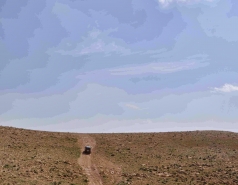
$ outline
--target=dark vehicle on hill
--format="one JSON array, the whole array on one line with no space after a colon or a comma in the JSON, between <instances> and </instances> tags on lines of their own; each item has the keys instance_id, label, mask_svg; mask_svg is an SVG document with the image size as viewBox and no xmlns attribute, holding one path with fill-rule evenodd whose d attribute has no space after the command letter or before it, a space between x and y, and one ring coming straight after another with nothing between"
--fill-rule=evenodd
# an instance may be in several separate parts
<instances>
[{"instance_id":1,"label":"dark vehicle on hill","mask_svg":"<svg viewBox=\"0 0 238 185\"><path fill-rule=\"evenodd\" d=\"M85 149L83 153L86 154L91 154L91 146L85 146Z\"/></svg>"}]
</instances>

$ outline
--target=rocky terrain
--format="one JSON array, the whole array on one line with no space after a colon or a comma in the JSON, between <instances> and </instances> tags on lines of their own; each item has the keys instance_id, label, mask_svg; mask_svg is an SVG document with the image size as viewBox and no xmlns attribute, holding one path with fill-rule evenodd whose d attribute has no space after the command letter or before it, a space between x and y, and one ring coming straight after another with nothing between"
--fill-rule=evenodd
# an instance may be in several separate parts
<instances>
[{"instance_id":1,"label":"rocky terrain","mask_svg":"<svg viewBox=\"0 0 238 185\"><path fill-rule=\"evenodd\" d=\"M189 184L223 184L230 185L238 184L238 134L230 132L212 131L177 132L159 133L108 134L86 134L64 133L35 131L20 129L9 127L0 127L0 184L22 184L42 185L46 184L53 185L80 185L88 184L123 185L127 184L138 185L169 184ZM91 155L82 155L84 145L89 145L93 146Z\"/></svg>"},{"instance_id":2,"label":"rocky terrain","mask_svg":"<svg viewBox=\"0 0 238 185\"><path fill-rule=\"evenodd\" d=\"M71 134L60 133L42 132L11 128L12 127L0 127L0 184L9 184L40 185L49 184L53 185L80 184L87 184L87 178L84 174L81 167L78 165L77 160L81 154L77 137Z\"/></svg>"},{"instance_id":3,"label":"rocky terrain","mask_svg":"<svg viewBox=\"0 0 238 185\"><path fill-rule=\"evenodd\" d=\"M238 134L229 132L211 131L196 131L194 132L148 133L132 134L101 134L93 135L97 142L97 152L99 156L103 156L111 162L120 166L122 170L121 173L122 180L117 184L132 184L136 185L143 184L147 185L160 184L182 184L180 185L189 184L220 184L233 185L238 184ZM107 180L111 175L105 171L101 173L104 178L104 183L108 185Z\"/></svg>"}]
</instances>

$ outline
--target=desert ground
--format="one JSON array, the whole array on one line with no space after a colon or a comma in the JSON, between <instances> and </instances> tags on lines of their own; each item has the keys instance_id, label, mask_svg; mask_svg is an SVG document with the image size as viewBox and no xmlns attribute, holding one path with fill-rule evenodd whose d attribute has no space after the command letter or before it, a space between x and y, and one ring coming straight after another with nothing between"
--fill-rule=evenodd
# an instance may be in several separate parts
<instances>
[{"instance_id":1,"label":"desert ground","mask_svg":"<svg viewBox=\"0 0 238 185\"><path fill-rule=\"evenodd\" d=\"M0 127L0 184L12 185L17 184L28 185L94 185L122 185L129 184L133 185L176 184L216 184L233 185L238 184L238 133L214 131L167 132L159 133L90 134L64 133L37 131L7 127ZM89 155L82 154L85 145L92 145L92 153Z\"/></svg>"}]
</instances>

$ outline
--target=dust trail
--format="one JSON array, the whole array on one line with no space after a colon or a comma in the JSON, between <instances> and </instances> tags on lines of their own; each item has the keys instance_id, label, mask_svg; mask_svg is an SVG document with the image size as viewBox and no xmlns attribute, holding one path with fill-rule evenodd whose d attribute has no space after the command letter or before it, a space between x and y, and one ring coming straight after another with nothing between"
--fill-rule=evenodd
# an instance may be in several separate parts
<instances>
[{"instance_id":1,"label":"dust trail","mask_svg":"<svg viewBox=\"0 0 238 185\"><path fill-rule=\"evenodd\" d=\"M86 174L89 180L89 185L103 185L100 174L99 173L95 164L92 163L92 159L91 158L93 157L93 153L89 155L87 155L83 154L84 147L87 145L89 145L94 149L96 145L96 142L91 136L87 135L80 135L81 144L80 142L80 144L82 149L80 157L78 160L78 164L82 167Z\"/></svg>"}]
</instances>

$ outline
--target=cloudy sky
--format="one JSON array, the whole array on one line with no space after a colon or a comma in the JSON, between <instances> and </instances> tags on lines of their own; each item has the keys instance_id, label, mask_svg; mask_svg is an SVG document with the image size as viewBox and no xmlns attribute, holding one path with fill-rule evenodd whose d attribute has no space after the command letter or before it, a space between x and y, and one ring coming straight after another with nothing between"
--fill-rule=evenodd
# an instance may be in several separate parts
<instances>
[{"instance_id":1,"label":"cloudy sky","mask_svg":"<svg viewBox=\"0 0 238 185\"><path fill-rule=\"evenodd\" d=\"M37 1L23 0L19 1L9 0L0 0L0 125L43 130L74 132L134 132L196 130L227 130L238 132L238 11L238 0L122 0L118 1L110 0L101 1L85 0L45 0Z\"/></svg>"}]
</instances>

